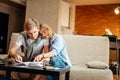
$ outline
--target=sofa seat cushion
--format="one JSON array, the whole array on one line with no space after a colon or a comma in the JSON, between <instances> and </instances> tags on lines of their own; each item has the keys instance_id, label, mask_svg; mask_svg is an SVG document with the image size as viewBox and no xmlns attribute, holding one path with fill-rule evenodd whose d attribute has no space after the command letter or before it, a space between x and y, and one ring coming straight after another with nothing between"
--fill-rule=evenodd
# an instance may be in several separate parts
<instances>
[{"instance_id":1,"label":"sofa seat cushion","mask_svg":"<svg viewBox=\"0 0 120 80\"><path fill-rule=\"evenodd\" d=\"M111 71L108 69L94 69L85 67L75 66L74 65L71 67L70 76L70 80L113 80L112 75L113 75ZM102 73L102 74L101 75L101 73Z\"/></svg>"}]
</instances>

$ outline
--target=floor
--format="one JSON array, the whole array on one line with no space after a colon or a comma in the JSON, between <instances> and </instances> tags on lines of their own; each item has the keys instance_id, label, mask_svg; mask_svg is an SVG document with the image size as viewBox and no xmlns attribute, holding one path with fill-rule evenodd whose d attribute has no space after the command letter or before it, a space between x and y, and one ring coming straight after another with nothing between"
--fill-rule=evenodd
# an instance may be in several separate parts
<instances>
[{"instance_id":1,"label":"floor","mask_svg":"<svg viewBox=\"0 0 120 80\"><path fill-rule=\"evenodd\" d=\"M113 75L113 79L116 80L120 80L120 74L119 76Z\"/></svg>"}]
</instances>

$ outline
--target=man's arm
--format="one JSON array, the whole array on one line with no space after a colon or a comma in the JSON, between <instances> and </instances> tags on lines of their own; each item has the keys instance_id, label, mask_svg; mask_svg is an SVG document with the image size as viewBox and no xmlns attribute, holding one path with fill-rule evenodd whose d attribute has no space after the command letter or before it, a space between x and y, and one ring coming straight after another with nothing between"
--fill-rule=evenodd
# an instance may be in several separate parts
<instances>
[{"instance_id":1,"label":"man's arm","mask_svg":"<svg viewBox=\"0 0 120 80\"><path fill-rule=\"evenodd\" d=\"M16 51L19 47L20 48L16 43L10 50L9 48L8 54L15 59L16 62L21 62L22 61L22 57L17 54Z\"/></svg>"}]
</instances>

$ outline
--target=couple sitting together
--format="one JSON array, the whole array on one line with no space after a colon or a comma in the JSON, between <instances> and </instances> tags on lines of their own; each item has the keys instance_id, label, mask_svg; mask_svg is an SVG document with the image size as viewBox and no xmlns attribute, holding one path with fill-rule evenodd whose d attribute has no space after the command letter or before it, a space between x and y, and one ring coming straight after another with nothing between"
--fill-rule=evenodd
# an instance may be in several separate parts
<instances>
[{"instance_id":1,"label":"couple sitting together","mask_svg":"<svg viewBox=\"0 0 120 80\"><path fill-rule=\"evenodd\" d=\"M11 49L10 47L8 54L15 59L15 61L19 63L20 62L24 62L28 61L35 62L41 62L48 61L51 66L56 67L61 67L70 66L70 67L72 66L67 53L66 46L64 39L59 35L54 32L47 24L40 24L34 19L29 19L25 22L24 27L24 31L20 33L20 34L14 45L14 47L13 45ZM27 78L25 79L32 80L30 79L35 80L41 80L43 79L41 79L41 75L29 74L25 73L21 73L13 72L12 75L12 79L19 80L23 78L24 75ZM23 51L22 49L24 55L23 57L17 54L16 51L17 49L21 47L22 45L23 49ZM48 76L44 76L45 78L43 80L49 80L53 80L52 76L46 75Z\"/></svg>"}]
</instances>

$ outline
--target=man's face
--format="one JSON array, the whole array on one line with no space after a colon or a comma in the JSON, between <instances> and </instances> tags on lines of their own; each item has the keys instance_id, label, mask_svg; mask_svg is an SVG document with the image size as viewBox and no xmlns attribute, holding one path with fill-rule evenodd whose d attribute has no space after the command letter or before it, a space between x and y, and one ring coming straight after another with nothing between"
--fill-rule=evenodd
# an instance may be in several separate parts
<instances>
[{"instance_id":1,"label":"man's face","mask_svg":"<svg viewBox=\"0 0 120 80\"><path fill-rule=\"evenodd\" d=\"M39 31L40 30L36 27L35 27L30 30L26 31L28 36L32 39L34 40L37 39L37 38L39 34L38 30Z\"/></svg>"}]
</instances>

